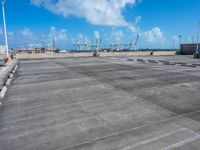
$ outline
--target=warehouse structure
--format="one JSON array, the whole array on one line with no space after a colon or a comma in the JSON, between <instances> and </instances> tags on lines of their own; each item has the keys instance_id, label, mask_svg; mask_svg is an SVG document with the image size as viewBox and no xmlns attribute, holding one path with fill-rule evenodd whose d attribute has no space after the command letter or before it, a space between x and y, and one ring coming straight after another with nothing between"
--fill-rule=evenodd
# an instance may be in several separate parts
<instances>
[{"instance_id":1,"label":"warehouse structure","mask_svg":"<svg viewBox=\"0 0 200 150\"><path fill-rule=\"evenodd\" d=\"M195 52L196 54L197 44L181 44L180 49L180 54L183 55L193 55Z\"/></svg>"}]
</instances>

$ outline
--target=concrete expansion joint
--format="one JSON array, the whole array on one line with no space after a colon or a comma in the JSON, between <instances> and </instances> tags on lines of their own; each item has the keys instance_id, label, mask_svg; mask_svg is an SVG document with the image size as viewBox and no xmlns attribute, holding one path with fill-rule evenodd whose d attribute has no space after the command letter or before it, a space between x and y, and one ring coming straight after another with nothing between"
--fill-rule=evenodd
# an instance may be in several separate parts
<instances>
[{"instance_id":1,"label":"concrete expansion joint","mask_svg":"<svg viewBox=\"0 0 200 150\"><path fill-rule=\"evenodd\" d=\"M11 67L11 70L7 76L6 80L4 82L3 86L0 90L0 107L2 104L1 99L3 99L4 98L8 88L8 85L9 87L14 77L15 72L16 73L18 66L16 63L12 66L14 67Z\"/></svg>"}]
</instances>

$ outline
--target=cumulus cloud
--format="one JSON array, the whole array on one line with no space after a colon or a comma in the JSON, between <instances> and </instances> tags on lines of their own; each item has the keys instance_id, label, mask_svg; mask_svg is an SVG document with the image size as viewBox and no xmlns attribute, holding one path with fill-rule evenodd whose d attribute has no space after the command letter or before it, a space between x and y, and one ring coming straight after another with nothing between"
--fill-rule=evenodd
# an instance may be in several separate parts
<instances>
[{"instance_id":1,"label":"cumulus cloud","mask_svg":"<svg viewBox=\"0 0 200 150\"><path fill-rule=\"evenodd\" d=\"M68 43L69 42L69 38L68 33L66 29L57 29L56 27L52 26L51 28L50 26L49 32L46 34L41 34L33 32L30 28L24 28L20 30L13 32L8 32L8 36L9 44L11 47L16 47L29 46L33 45L48 46L52 40L52 36L54 36L56 41L56 47L57 45L59 49L60 47L65 47ZM2 41L1 38L0 41Z\"/></svg>"},{"instance_id":2,"label":"cumulus cloud","mask_svg":"<svg viewBox=\"0 0 200 150\"><path fill-rule=\"evenodd\" d=\"M164 35L160 28L158 27L154 27L156 28L153 28L150 30L142 33L143 37L145 38L147 42L152 42L161 41L165 39L164 36Z\"/></svg>"},{"instance_id":3,"label":"cumulus cloud","mask_svg":"<svg viewBox=\"0 0 200 150\"><path fill-rule=\"evenodd\" d=\"M138 29L133 25L130 23L126 26L131 30L131 32L135 33L133 32L137 32Z\"/></svg>"},{"instance_id":4,"label":"cumulus cloud","mask_svg":"<svg viewBox=\"0 0 200 150\"><path fill-rule=\"evenodd\" d=\"M122 42L123 38L124 38L124 34L122 30L116 30L112 31L112 37L115 43L116 42Z\"/></svg>"},{"instance_id":5,"label":"cumulus cloud","mask_svg":"<svg viewBox=\"0 0 200 150\"><path fill-rule=\"evenodd\" d=\"M141 16L137 16L136 18L135 16L135 25L137 25L141 22L142 18Z\"/></svg>"},{"instance_id":6,"label":"cumulus cloud","mask_svg":"<svg viewBox=\"0 0 200 150\"><path fill-rule=\"evenodd\" d=\"M66 29L62 29L59 33L57 37L58 39L66 41L67 39L68 41L67 30Z\"/></svg>"},{"instance_id":7,"label":"cumulus cloud","mask_svg":"<svg viewBox=\"0 0 200 150\"><path fill-rule=\"evenodd\" d=\"M172 36L172 40L176 43L179 43L179 37L177 36Z\"/></svg>"},{"instance_id":8,"label":"cumulus cloud","mask_svg":"<svg viewBox=\"0 0 200 150\"><path fill-rule=\"evenodd\" d=\"M29 28L25 28L21 31L21 35L26 36L32 36L33 34L33 33Z\"/></svg>"},{"instance_id":9,"label":"cumulus cloud","mask_svg":"<svg viewBox=\"0 0 200 150\"><path fill-rule=\"evenodd\" d=\"M134 5L142 0L99 0L94 2L94 0L31 0L32 4L33 4L39 7L42 7L46 9L55 14L60 15L67 18L68 16L72 15L77 17L84 18L89 22L92 24L97 25L102 25L121 26L127 26L131 28L133 31L133 27L125 20L123 14L122 16L122 12L126 7L128 5Z\"/></svg>"},{"instance_id":10,"label":"cumulus cloud","mask_svg":"<svg viewBox=\"0 0 200 150\"><path fill-rule=\"evenodd\" d=\"M94 35L95 39L99 39L100 38L100 34L99 31L94 31Z\"/></svg>"},{"instance_id":11,"label":"cumulus cloud","mask_svg":"<svg viewBox=\"0 0 200 150\"><path fill-rule=\"evenodd\" d=\"M50 39L53 35L54 36L56 41L61 41L62 42L68 40L67 30L65 29L57 30L56 27L52 26L50 29L50 35L49 33Z\"/></svg>"}]
</instances>

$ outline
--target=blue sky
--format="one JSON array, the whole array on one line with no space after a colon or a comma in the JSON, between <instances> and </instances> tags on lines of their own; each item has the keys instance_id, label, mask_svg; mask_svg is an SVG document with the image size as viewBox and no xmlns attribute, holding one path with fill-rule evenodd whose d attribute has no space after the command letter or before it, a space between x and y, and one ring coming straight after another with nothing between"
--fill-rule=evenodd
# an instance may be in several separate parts
<instances>
[{"instance_id":1,"label":"blue sky","mask_svg":"<svg viewBox=\"0 0 200 150\"><path fill-rule=\"evenodd\" d=\"M196 38L197 24L200 19L200 0L108 0L51 0L6 0L5 7L7 22L7 27L9 38L9 43L10 47L21 47L32 44L41 45L49 45L51 35L56 35L56 46L63 49L74 49L73 44L79 41L89 41L92 45L98 36L102 39L103 44L107 45L111 43L128 43L136 38L136 34L140 34L140 38L139 42L140 48L172 48L174 43L174 47L178 47L178 35L182 35L184 43L192 42L192 37ZM1 18L0 25L0 44L3 44L3 23Z\"/></svg>"}]
</instances>

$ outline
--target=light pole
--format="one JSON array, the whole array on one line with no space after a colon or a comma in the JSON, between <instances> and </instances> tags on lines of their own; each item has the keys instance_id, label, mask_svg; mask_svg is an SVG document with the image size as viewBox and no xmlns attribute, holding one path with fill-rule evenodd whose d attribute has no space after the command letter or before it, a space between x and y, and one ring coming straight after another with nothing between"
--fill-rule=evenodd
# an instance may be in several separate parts
<instances>
[{"instance_id":1,"label":"light pole","mask_svg":"<svg viewBox=\"0 0 200 150\"><path fill-rule=\"evenodd\" d=\"M200 28L200 20L198 24L197 37L197 43L196 54L199 54L199 40Z\"/></svg>"},{"instance_id":2,"label":"light pole","mask_svg":"<svg viewBox=\"0 0 200 150\"><path fill-rule=\"evenodd\" d=\"M4 33L5 39L6 49L7 59L9 57L8 46L7 34L6 25L5 13L4 8L5 0L2 0L2 12L3 16L4 28Z\"/></svg>"},{"instance_id":3,"label":"light pole","mask_svg":"<svg viewBox=\"0 0 200 150\"><path fill-rule=\"evenodd\" d=\"M181 51L182 38L182 37L183 36L179 35L180 47L179 51Z\"/></svg>"},{"instance_id":4,"label":"light pole","mask_svg":"<svg viewBox=\"0 0 200 150\"><path fill-rule=\"evenodd\" d=\"M96 44L96 51L98 55L99 49L99 45L100 41L99 43L99 38L97 38L97 44L96 42L97 46Z\"/></svg>"},{"instance_id":5,"label":"light pole","mask_svg":"<svg viewBox=\"0 0 200 150\"><path fill-rule=\"evenodd\" d=\"M195 43L194 38L193 36L192 38L192 44L194 44Z\"/></svg>"},{"instance_id":6,"label":"light pole","mask_svg":"<svg viewBox=\"0 0 200 150\"><path fill-rule=\"evenodd\" d=\"M173 38L172 43L172 50L176 49L175 48L174 45L175 47L175 40Z\"/></svg>"}]
</instances>

